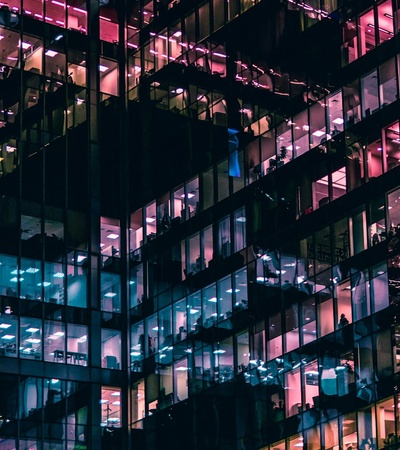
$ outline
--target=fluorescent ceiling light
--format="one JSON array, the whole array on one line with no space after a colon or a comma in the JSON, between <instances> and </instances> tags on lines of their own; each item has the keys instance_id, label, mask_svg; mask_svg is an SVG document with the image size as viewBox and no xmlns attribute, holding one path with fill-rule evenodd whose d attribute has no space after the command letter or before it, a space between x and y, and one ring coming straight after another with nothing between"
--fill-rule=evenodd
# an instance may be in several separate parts
<instances>
[{"instance_id":1,"label":"fluorescent ceiling light","mask_svg":"<svg viewBox=\"0 0 400 450\"><path fill-rule=\"evenodd\" d=\"M42 341L40 339L36 338L30 338L25 341L33 344L38 344Z\"/></svg>"},{"instance_id":2,"label":"fluorescent ceiling light","mask_svg":"<svg viewBox=\"0 0 400 450\"><path fill-rule=\"evenodd\" d=\"M12 326L10 325L12 324L2 323L1 323L0 326L1 329L7 329Z\"/></svg>"},{"instance_id":3,"label":"fluorescent ceiling light","mask_svg":"<svg viewBox=\"0 0 400 450\"><path fill-rule=\"evenodd\" d=\"M336 124L341 125L345 122L344 121L342 118L337 118L333 120L332 123Z\"/></svg>"},{"instance_id":4,"label":"fluorescent ceiling light","mask_svg":"<svg viewBox=\"0 0 400 450\"><path fill-rule=\"evenodd\" d=\"M28 268L26 271L26 273L34 274L35 273L39 272L39 269L37 268Z\"/></svg>"},{"instance_id":5,"label":"fluorescent ceiling light","mask_svg":"<svg viewBox=\"0 0 400 450\"><path fill-rule=\"evenodd\" d=\"M10 278L10 282L16 282L20 281L20 282L24 281L24 278L20 278L14 277L11 279Z\"/></svg>"},{"instance_id":6,"label":"fluorescent ceiling light","mask_svg":"<svg viewBox=\"0 0 400 450\"><path fill-rule=\"evenodd\" d=\"M116 239L120 236L118 234L112 233L108 235L107 234L107 238L112 239Z\"/></svg>"},{"instance_id":7,"label":"fluorescent ceiling light","mask_svg":"<svg viewBox=\"0 0 400 450\"><path fill-rule=\"evenodd\" d=\"M135 352L131 352L130 355L133 356L139 356L142 354L140 352L134 351Z\"/></svg>"},{"instance_id":8,"label":"fluorescent ceiling light","mask_svg":"<svg viewBox=\"0 0 400 450\"><path fill-rule=\"evenodd\" d=\"M217 298L215 297L210 298L208 301L211 302L216 303L217 302Z\"/></svg>"},{"instance_id":9,"label":"fluorescent ceiling light","mask_svg":"<svg viewBox=\"0 0 400 450\"><path fill-rule=\"evenodd\" d=\"M99 66L98 67L100 72L104 72L108 70L109 68L109 67L99 64Z\"/></svg>"},{"instance_id":10,"label":"fluorescent ceiling light","mask_svg":"<svg viewBox=\"0 0 400 450\"><path fill-rule=\"evenodd\" d=\"M53 277L58 278L62 278L64 277L64 273L60 272L58 272L54 274Z\"/></svg>"},{"instance_id":11,"label":"fluorescent ceiling light","mask_svg":"<svg viewBox=\"0 0 400 450\"><path fill-rule=\"evenodd\" d=\"M61 336L59 337L64 336L65 333L60 331L59 332L55 332L54 335L57 336Z\"/></svg>"},{"instance_id":12,"label":"fluorescent ceiling light","mask_svg":"<svg viewBox=\"0 0 400 450\"><path fill-rule=\"evenodd\" d=\"M50 286L52 284L49 282L45 282L41 283L38 283L37 286L41 286L46 287Z\"/></svg>"},{"instance_id":13,"label":"fluorescent ceiling light","mask_svg":"<svg viewBox=\"0 0 400 450\"><path fill-rule=\"evenodd\" d=\"M45 53L46 56L53 57L57 55L58 53L58 52L51 50L47 50Z\"/></svg>"},{"instance_id":14,"label":"fluorescent ceiling light","mask_svg":"<svg viewBox=\"0 0 400 450\"><path fill-rule=\"evenodd\" d=\"M2 336L2 339L11 340L15 338L15 337L14 335L10 335L6 334L7 335Z\"/></svg>"},{"instance_id":15,"label":"fluorescent ceiling light","mask_svg":"<svg viewBox=\"0 0 400 450\"><path fill-rule=\"evenodd\" d=\"M35 332L39 331L39 328L30 327L32 328L28 328L26 331L31 333L35 333Z\"/></svg>"},{"instance_id":16,"label":"fluorescent ceiling light","mask_svg":"<svg viewBox=\"0 0 400 450\"><path fill-rule=\"evenodd\" d=\"M152 217L147 217L146 219L146 223L151 223L155 222L156 219Z\"/></svg>"},{"instance_id":17,"label":"fluorescent ceiling light","mask_svg":"<svg viewBox=\"0 0 400 450\"><path fill-rule=\"evenodd\" d=\"M216 350L212 353L215 354L223 354L227 351L220 349L218 350Z\"/></svg>"},{"instance_id":18,"label":"fluorescent ceiling light","mask_svg":"<svg viewBox=\"0 0 400 450\"><path fill-rule=\"evenodd\" d=\"M111 392L111 396L120 396L121 395L120 392L116 391L112 393Z\"/></svg>"},{"instance_id":19,"label":"fluorescent ceiling light","mask_svg":"<svg viewBox=\"0 0 400 450\"><path fill-rule=\"evenodd\" d=\"M79 263L85 260L86 258L87 260L87 256L82 255L78 255L77 260L78 264Z\"/></svg>"},{"instance_id":20,"label":"fluorescent ceiling light","mask_svg":"<svg viewBox=\"0 0 400 450\"><path fill-rule=\"evenodd\" d=\"M118 406L122 403L119 401L115 401L111 403L113 404L111 405L115 405Z\"/></svg>"},{"instance_id":21,"label":"fluorescent ceiling light","mask_svg":"<svg viewBox=\"0 0 400 450\"><path fill-rule=\"evenodd\" d=\"M215 52L214 51L213 55L216 56L224 58L226 58L226 55L221 53Z\"/></svg>"},{"instance_id":22,"label":"fluorescent ceiling light","mask_svg":"<svg viewBox=\"0 0 400 450\"><path fill-rule=\"evenodd\" d=\"M189 199L194 197L196 195L192 193L188 193L187 196Z\"/></svg>"},{"instance_id":23,"label":"fluorescent ceiling light","mask_svg":"<svg viewBox=\"0 0 400 450\"><path fill-rule=\"evenodd\" d=\"M246 217L241 216L241 217L236 218L237 223L238 222L242 222L242 223L246 222Z\"/></svg>"},{"instance_id":24,"label":"fluorescent ceiling light","mask_svg":"<svg viewBox=\"0 0 400 450\"><path fill-rule=\"evenodd\" d=\"M18 269L14 270L10 273L13 275L17 275L20 274L20 275L24 273L26 271L22 270L16 270Z\"/></svg>"},{"instance_id":25,"label":"fluorescent ceiling light","mask_svg":"<svg viewBox=\"0 0 400 450\"><path fill-rule=\"evenodd\" d=\"M181 37L182 33L180 30L176 31L172 36L177 37Z\"/></svg>"},{"instance_id":26,"label":"fluorescent ceiling light","mask_svg":"<svg viewBox=\"0 0 400 450\"><path fill-rule=\"evenodd\" d=\"M185 367L184 366L176 368L176 371L187 371L189 370L188 367Z\"/></svg>"},{"instance_id":27,"label":"fluorescent ceiling light","mask_svg":"<svg viewBox=\"0 0 400 450\"><path fill-rule=\"evenodd\" d=\"M325 134L324 132L320 130L317 130L311 134L313 134L313 136L320 137L324 135Z\"/></svg>"},{"instance_id":28,"label":"fluorescent ceiling light","mask_svg":"<svg viewBox=\"0 0 400 450\"><path fill-rule=\"evenodd\" d=\"M28 43L24 42L21 43L22 49L27 49L31 47L32 45Z\"/></svg>"},{"instance_id":29,"label":"fluorescent ceiling light","mask_svg":"<svg viewBox=\"0 0 400 450\"><path fill-rule=\"evenodd\" d=\"M112 298L116 296L118 294L111 292L109 292L105 294L105 297L110 298Z\"/></svg>"}]
</instances>

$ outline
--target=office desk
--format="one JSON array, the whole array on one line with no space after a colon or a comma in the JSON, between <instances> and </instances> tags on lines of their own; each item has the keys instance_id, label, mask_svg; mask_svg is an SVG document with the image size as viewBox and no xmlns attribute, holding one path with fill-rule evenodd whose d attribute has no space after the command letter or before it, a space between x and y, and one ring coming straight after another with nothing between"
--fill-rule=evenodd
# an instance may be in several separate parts
<instances>
[{"instance_id":1,"label":"office desk","mask_svg":"<svg viewBox=\"0 0 400 450\"><path fill-rule=\"evenodd\" d=\"M66 362L71 364L86 365L87 363L87 356L85 353L68 351L66 353L66 357L67 361ZM64 358L65 352L62 350L54 350L53 359L54 362L64 362Z\"/></svg>"}]
</instances>

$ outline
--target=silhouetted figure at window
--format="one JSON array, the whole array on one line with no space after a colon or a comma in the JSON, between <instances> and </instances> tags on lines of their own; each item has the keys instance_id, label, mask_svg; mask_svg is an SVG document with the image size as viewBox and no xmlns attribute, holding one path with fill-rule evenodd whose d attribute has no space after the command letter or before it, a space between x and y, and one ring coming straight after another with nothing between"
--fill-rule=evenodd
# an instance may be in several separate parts
<instances>
[{"instance_id":1,"label":"silhouetted figure at window","mask_svg":"<svg viewBox=\"0 0 400 450\"><path fill-rule=\"evenodd\" d=\"M339 328L342 328L349 324L349 322L347 318L346 319L345 314L342 313L340 317L339 326Z\"/></svg>"}]
</instances>

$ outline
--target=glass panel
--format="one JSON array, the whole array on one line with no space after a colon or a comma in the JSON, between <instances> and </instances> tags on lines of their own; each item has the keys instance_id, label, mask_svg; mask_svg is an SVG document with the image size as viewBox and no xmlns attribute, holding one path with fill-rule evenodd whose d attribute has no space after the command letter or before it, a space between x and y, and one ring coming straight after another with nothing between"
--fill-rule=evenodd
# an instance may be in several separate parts
<instances>
[{"instance_id":1,"label":"glass panel","mask_svg":"<svg viewBox=\"0 0 400 450\"><path fill-rule=\"evenodd\" d=\"M110 369L120 369L121 351L121 334L118 330L105 329L101 329L101 349L102 367Z\"/></svg>"},{"instance_id":2,"label":"glass panel","mask_svg":"<svg viewBox=\"0 0 400 450\"><path fill-rule=\"evenodd\" d=\"M217 318L217 303L216 286L217 285L213 284L203 289L203 308L204 326L208 328L212 326L216 322Z\"/></svg>"},{"instance_id":3,"label":"glass panel","mask_svg":"<svg viewBox=\"0 0 400 450\"><path fill-rule=\"evenodd\" d=\"M285 390L285 396L286 416L288 417L297 414L302 411L302 404L301 391L302 393L301 382L300 369L298 369L285 374L285 387L289 388ZM293 447L294 450L298 447Z\"/></svg>"},{"instance_id":4,"label":"glass panel","mask_svg":"<svg viewBox=\"0 0 400 450\"><path fill-rule=\"evenodd\" d=\"M206 209L214 204L214 191L213 174L213 170L212 168L202 174L202 187L203 209Z\"/></svg>"},{"instance_id":5,"label":"glass panel","mask_svg":"<svg viewBox=\"0 0 400 450\"><path fill-rule=\"evenodd\" d=\"M351 293L351 289L350 280L348 280L334 286L335 296L337 300L337 309L339 318L338 321L338 328L342 328L349 324L349 322L352 322L352 312Z\"/></svg>"},{"instance_id":6,"label":"glass panel","mask_svg":"<svg viewBox=\"0 0 400 450\"><path fill-rule=\"evenodd\" d=\"M232 316L232 288L230 275L217 283L218 293L218 317L219 321L224 320L224 319Z\"/></svg>"},{"instance_id":7,"label":"glass panel","mask_svg":"<svg viewBox=\"0 0 400 450\"><path fill-rule=\"evenodd\" d=\"M21 317L20 322L20 340L19 353L21 358L40 360L42 359L42 321L38 319L31 318L25 317Z\"/></svg>"},{"instance_id":8,"label":"glass panel","mask_svg":"<svg viewBox=\"0 0 400 450\"><path fill-rule=\"evenodd\" d=\"M379 43L385 42L393 37L394 35L393 13L392 4L391 0L387 0L379 5L377 9L378 21L378 37Z\"/></svg>"},{"instance_id":9,"label":"glass panel","mask_svg":"<svg viewBox=\"0 0 400 450\"><path fill-rule=\"evenodd\" d=\"M17 357L18 341L19 336L18 329L18 318L11 315L4 315L0 317L0 355L3 356L13 357ZM21 354L22 341L21 339L20 352ZM29 342L25 344L29 346Z\"/></svg>"},{"instance_id":10,"label":"glass panel","mask_svg":"<svg viewBox=\"0 0 400 450\"><path fill-rule=\"evenodd\" d=\"M145 209L145 220L146 232L147 240L149 241L155 238L156 236L156 203L155 201L148 205Z\"/></svg>"},{"instance_id":11,"label":"glass panel","mask_svg":"<svg viewBox=\"0 0 400 450\"><path fill-rule=\"evenodd\" d=\"M108 256L116 257L120 257L119 248L120 250L120 230L119 221L116 219L101 217L101 222L100 224L101 228L100 235L101 233L100 242L101 252L103 256L103 262L106 266L107 259L108 261ZM111 263L111 260L108 262Z\"/></svg>"},{"instance_id":12,"label":"glass panel","mask_svg":"<svg viewBox=\"0 0 400 450\"><path fill-rule=\"evenodd\" d=\"M100 426L105 427L115 428L121 427L121 391L119 388L111 387L102 387L101 392L101 397L100 401L101 409L101 421Z\"/></svg>"},{"instance_id":13,"label":"glass panel","mask_svg":"<svg viewBox=\"0 0 400 450\"><path fill-rule=\"evenodd\" d=\"M348 20L345 24L343 28L343 34L342 57L342 66L346 65L354 61L358 58L357 32L357 26L356 21Z\"/></svg>"},{"instance_id":14,"label":"glass panel","mask_svg":"<svg viewBox=\"0 0 400 450\"><path fill-rule=\"evenodd\" d=\"M374 48L376 44L375 35L375 25L374 12L372 8L371 10L360 17L359 22L360 54L361 56L365 54Z\"/></svg>"},{"instance_id":15,"label":"glass panel","mask_svg":"<svg viewBox=\"0 0 400 450\"><path fill-rule=\"evenodd\" d=\"M101 308L103 311L116 312L120 312L121 308L120 275L103 271L101 273Z\"/></svg>"},{"instance_id":16,"label":"glass panel","mask_svg":"<svg viewBox=\"0 0 400 450\"><path fill-rule=\"evenodd\" d=\"M46 320L44 324L44 360L53 362L64 363L66 362L65 345L65 327L63 323L59 322Z\"/></svg>"},{"instance_id":17,"label":"glass panel","mask_svg":"<svg viewBox=\"0 0 400 450\"><path fill-rule=\"evenodd\" d=\"M73 364L82 365L86 366L88 362L88 328L85 326L72 324L68 324L67 329L68 334L67 341L67 363Z\"/></svg>"},{"instance_id":18,"label":"glass panel","mask_svg":"<svg viewBox=\"0 0 400 450\"><path fill-rule=\"evenodd\" d=\"M225 219L221 220L218 224L218 254L223 258L230 256L231 252L231 246L230 223L230 218L226 217Z\"/></svg>"},{"instance_id":19,"label":"glass panel","mask_svg":"<svg viewBox=\"0 0 400 450\"><path fill-rule=\"evenodd\" d=\"M187 313L188 325L188 329L190 335L199 331L199 328L202 324L201 301L201 292L199 291L189 296L188 297Z\"/></svg>"},{"instance_id":20,"label":"glass panel","mask_svg":"<svg viewBox=\"0 0 400 450\"><path fill-rule=\"evenodd\" d=\"M390 125L383 129L384 135L384 149L386 153L386 170L390 170L396 167L400 164L400 137L399 122L396 122Z\"/></svg>"},{"instance_id":21,"label":"glass panel","mask_svg":"<svg viewBox=\"0 0 400 450\"><path fill-rule=\"evenodd\" d=\"M131 326L131 345L130 354L131 370L135 372L141 372L142 368L141 366L141 362L143 359L145 354L144 343L144 334L143 322L138 323Z\"/></svg>"},{"instance_id":22,"label":"glass panel","mask_svg":"<svg viewBox=\"0 0 400 450\"><path fill-rule=\"evenodd\" d=\"M141 263L140 265L133 267L130 272L130 279L129 283L130 289L130 307L134 307L143 302L144 298L144 287L143 270L143 266Z\"/></svg>"},{"instance_id":23,"label":"glass panel","mask_svg":"<svg viewBox=\"0 0 400 450\"><path fill-rule=\"evenodd\" d=\"M395 101L398 97L398 93L396 73L395 59L393 58L379 66L379 92L380 100L382 107L386 106L391 103Z\"/></svg>"},{"instance_id":24,"label":"glass panel","mask_svg":"<svg viewBox=\"0 0 400 450\"><path fill-rule=\"evenodd\" d=\"M363 118L367 117L375 112L379 109L378 79L376 70L366 75L361 78L362 102L362 114Z\"/></svg>"}]
</instances>

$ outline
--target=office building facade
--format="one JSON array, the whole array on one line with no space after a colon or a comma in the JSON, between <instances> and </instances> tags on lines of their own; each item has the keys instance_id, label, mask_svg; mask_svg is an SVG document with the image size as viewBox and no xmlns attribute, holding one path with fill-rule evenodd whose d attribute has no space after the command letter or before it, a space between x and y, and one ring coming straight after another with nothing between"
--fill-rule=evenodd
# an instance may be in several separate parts
<instances>
[{"instance_id":1,"label":"office building facade","mask_svg":"<svg viewBox=\"0 0 400 450\"><path fill-rule=\"evenodd\" d=\"M363 1L325 0L172 0L1 0L0 11L0 450L159 449L317 450L394 449L400 448L400 326L398 322L400 287L400 136L399 124L400 8L399 0Z\"/></svg>"}]
</instances>

